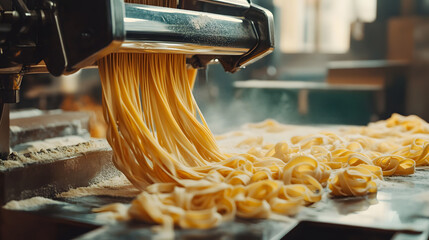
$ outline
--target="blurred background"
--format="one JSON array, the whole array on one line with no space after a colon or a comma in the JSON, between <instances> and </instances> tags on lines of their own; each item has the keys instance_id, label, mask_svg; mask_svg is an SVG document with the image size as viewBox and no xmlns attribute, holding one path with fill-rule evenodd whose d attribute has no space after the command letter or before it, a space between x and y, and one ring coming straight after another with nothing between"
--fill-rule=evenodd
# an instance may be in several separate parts
<instances>
[{"instance_id":1,"label":"blurred background","mask_svg":"<svg viewBox=\"0 0 429 240\"><path fill-rule=\"evenodd\" d=\"M362 125L372 121L386 118L395 112L402 114L416 114L428 121L429 117L429 30L429 0L253 0L253 2L270 10L275 17L276 48L272 54L235 74L225 73L221 66L216 64L210 65L207 69L199 71L194 93L200 107L213 131L219 133L236 128L245 122L255 122L270 118L289 124L331 124ZM25 108L79 110L91 112L91 136L104 136L104 127L102 122L101 95L101 88L97 69L86 69L72 75L55 78L49 75L25 76L22 84L21 103L15 104L12 108Z\"/></svg>"}]
</instances>

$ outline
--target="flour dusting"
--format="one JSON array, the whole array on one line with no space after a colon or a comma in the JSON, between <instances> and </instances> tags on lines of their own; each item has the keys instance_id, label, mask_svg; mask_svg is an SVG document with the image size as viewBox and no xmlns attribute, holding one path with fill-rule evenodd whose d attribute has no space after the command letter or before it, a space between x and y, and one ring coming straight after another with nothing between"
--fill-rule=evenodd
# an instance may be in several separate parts
<instances>
[{"instance_id":1,"label":"flour dusting","mask_svg":"<svg viewBox=\"0 0 429 240\"><path fill-rule=\"evenodd\" d=\"M3 206L4 209L15 210L20 210L29 209L43 205L50 204L63 204L63 202L58 201L42 197L35 197L19 201L13 200L9 202Z\"/></svg>"}]
</instances>

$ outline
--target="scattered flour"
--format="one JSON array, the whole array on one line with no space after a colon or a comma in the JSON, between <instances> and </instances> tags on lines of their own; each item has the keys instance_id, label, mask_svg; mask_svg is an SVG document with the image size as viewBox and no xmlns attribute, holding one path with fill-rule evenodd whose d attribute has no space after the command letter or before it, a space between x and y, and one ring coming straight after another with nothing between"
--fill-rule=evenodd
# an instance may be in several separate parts
<instances>
[{"instance_id":1,"label":"scattered flour","mask_svg":"<svg viewBox=\"0 0 429 240\"><path fill-rule=\"evenodd\" d=\"M12 150L18 153L18 154L22 154L32 152L38 152L42 150L43 149L50 149L57 148L63 146L70 146L79 144L88 141L88 139L78 136L66 136L64 137L59 137L46 139L42 141L36 141L28 142L14 146Z\"/></svg>"},{"instance_id":2,"label":"scattered flour","mask_svg":"<svg viewBox=\"0 0 429 240\"><path fill-rule=\"evenodd\" d=\"M114 177L86 187L82 187L68 190L69 191L58 194L57 197L64 198L68 198L90 196L102 196L125 197L134 197L138 195L141 191L133 186L123 174L119 175L121 176Z\"/></svg>"},{"instance_id":3,"label":"scattered flour","mask_svg":"<svg viewBox=\"0 0 429 240\"><path fill-rule=\"evenodd\" d=\"M20 210L32 208L43 205L48 204L63 204L63 202L58 201L42 197L34 197L27 199L18 201L14 200L9 202L3 206L4 209L15 210Z\"/></svg>"},{"instance_id":4,"label":"scattered flour","mask_svg":"<svg viewBox=\"0 0 429 240\"><path fill-rule=\"evenodd\" d=\"M66 158L89 152L96 150L105 149L111 149L109 145L106 140L96 139L88 141L84 142L75 145L69 146L60 146L55 148L47 149L43 148L36 152L20 153L13 152L7 160L0 161L0 171L8 170L12 168L23 167L24 165L38 162L40 163L44 162L48 162Z\"/></svg>"}]
</instances>

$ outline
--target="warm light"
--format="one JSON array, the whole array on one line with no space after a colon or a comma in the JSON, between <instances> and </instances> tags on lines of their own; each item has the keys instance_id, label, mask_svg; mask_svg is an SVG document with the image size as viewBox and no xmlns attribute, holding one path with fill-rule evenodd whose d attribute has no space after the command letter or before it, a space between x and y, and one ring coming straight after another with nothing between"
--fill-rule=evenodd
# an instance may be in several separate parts
<instances>
[{"instance_id":1,"label":"warm light","mask_svg":"<svg viewBox=\"0 0 429 240\"><path fill-rule=\"evenodd\" d=\"M284 52L288 53L311 52L338 53L344 53L348 51L350 46L351 26L352 22L373 22L376 18L376 10L377 0L290 0L286 1L276 0L274 2L280 10L280 49Z\"/></svg>"}]
</instances>

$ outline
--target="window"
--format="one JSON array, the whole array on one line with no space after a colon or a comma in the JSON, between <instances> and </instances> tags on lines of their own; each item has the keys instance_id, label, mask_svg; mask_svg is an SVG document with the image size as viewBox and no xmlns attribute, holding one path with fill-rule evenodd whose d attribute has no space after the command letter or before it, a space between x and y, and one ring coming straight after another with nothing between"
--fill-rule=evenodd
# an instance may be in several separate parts
<instances>
[{"instance_id":1,"label":"window","mask_svg":"<svg viewBox=\"0 0 429 240\"><path fill-rule=\"evenodd\" d=\"M358 39L363 37L363 23L375 21L377 0L274 0L275 4L280 10L280 48L283 52L290 53L314 52L333 53L343 53L347 52L350 46L350 39L352 32L354 37Z\"/></svg>"}]
</instances>

